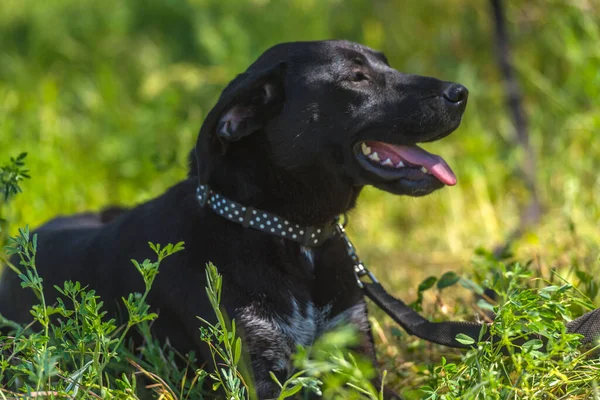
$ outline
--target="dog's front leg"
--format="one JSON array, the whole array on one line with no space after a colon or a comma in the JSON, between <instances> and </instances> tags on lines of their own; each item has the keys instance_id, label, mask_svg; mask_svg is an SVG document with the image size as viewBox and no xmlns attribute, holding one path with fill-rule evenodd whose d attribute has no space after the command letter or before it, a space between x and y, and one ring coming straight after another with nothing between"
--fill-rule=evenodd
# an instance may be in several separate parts
<instances>
[{"instance_id":1,"label":"dog's front leg","mask_svg":"<svg viewBox=\"0 0 600 400\"><path fill-rule=\"evenodd\" d=\"M371 381L375 388L377 389L381 388L382 382L382 378L379 373L379 369L376 357L374 342L371 328L368 331L363 333L360 346L356 351L367 356L370 358L376 371L378 371L377 376ZM385 400L403 400L400 396L387 386L383 386L383 396Z\"/></svg>"},{"instance_id":2,"label":"dog's front leg","mask_svg":"<svg viewBox=\"0 0 600 400\"><path fill-rule=\"evenodd\" d=\"M258 399L277 399L281 389L271 377L271 371L280 382L284 382L287 378L292 369L291 356L294 349L288 337L286 337L276 322L276 318L253 312L254 308L250 306L238 311L238 320L243 331L244 339L244 344L250 357L250 361L253 378L254 390Z\"/></svg>"},{"instance_id":3,"label":"dog's front leg","mask_svg":"<svg viewBox=\"0 0 600 400\"><path fill-rule=\"evenodd\" d=\"M359 345L353 350L369 359L378 373L377 377L371 380L375 388L381 388L382 379L379 373L379 368L376 355L375 346L371 325L368 319L368 313L365 301L361 301L353 307L349 309L349 321L358 328L360 335L360 340ZM389 400L399 400L403 399L399 395L389 388L384 386L383 391L384 399Z\"/></svg>"}]
</instances>

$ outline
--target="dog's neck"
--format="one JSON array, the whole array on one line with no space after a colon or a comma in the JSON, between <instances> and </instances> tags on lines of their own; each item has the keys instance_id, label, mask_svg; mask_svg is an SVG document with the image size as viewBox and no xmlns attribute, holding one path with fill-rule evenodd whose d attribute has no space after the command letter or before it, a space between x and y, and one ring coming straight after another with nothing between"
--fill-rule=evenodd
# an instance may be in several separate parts
<instances>
[{"instance_id":1,"label":"dog's neck","mask_svg":"<svg viewBox=\"0 0 600 400\"><path fill-rule=\"evenodd\" d=\"M321 225L331 221L336 217L349 211L354 206L361 188L357 187L348 191L334 190L330 187L324 186L315 182L309 186L304 185L300 182L280 181L280 185L272 186L261 186L233 180L229 180L226 184L212 183L211 188L226 197L242 204L269 212L299 224L308 225Z\"/></svg>"},{"instance_id":2,"label":"dog's neck","mask_svg":"<svg viewBox=\"0 0 600 400\"><path fill-rule=\"evenodd\" d=\"M246 165L245 159L240 157L234 162L222 163L214 168L208 183L211 189L236 202L272 213L299 224L308 225L322 225L328 223L341 214L346 213L355 206L356 200L362 188L361 186L354 186L346 182L342 182L325 169L314 168L310 170L289 172L273 168L269 164L268 160L254 159Z\"/></svg>"}]
</instances>

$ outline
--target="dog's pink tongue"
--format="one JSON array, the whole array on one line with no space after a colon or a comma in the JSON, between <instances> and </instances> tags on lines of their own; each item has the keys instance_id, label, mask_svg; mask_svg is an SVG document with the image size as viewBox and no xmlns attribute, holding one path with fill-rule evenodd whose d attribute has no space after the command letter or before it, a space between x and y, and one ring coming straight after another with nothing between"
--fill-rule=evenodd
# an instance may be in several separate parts
<instances>
[{"instance_id":1,"label":"dog's pink tongue","mask_svg":"<svg viewBox=\"0 0 600 400\"><path fill-rule=\"evenodd\" d=\"M384 145L388 150L393 152L402 159L412 164L423 166L443 183L447 185L452 186L456 184L457 179L453 171L443 158L437 155L430 153L423 149L415 145L408 146L406 145L392 145L387 143L377 142L372 145L373 149Z\"/></svg>"}]
</instances>

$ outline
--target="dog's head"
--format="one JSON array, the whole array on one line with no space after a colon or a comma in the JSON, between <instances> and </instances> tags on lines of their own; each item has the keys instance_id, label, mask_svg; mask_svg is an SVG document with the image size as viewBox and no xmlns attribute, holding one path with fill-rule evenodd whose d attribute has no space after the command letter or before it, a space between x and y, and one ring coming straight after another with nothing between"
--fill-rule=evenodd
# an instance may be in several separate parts
<instances>
[{"instance_id":1,"label":"dog's head","mask_svg":"<svg viewBox=\"0 0 600 400\"><path fill-rule=\"evenodd\" d=\"M205 119L196 148L198 175L201 180L217 187L237 174L255 173L250 180L267 185L277 195L277 186L301 188L305 191L334 189L339 192L344 187L354 190L365 185L372 185L392 193L419 196L457 182L454 174L443 159L418 147L417 143L437 140L449 134L459 126L467 101L468 92L463 86L427 77L403 74L390 67L384 55L365 46L345 41L322 41L279 44L268 50L244 73L235 78L224 90L218 102Z\"/></svg>"}]
</instances>

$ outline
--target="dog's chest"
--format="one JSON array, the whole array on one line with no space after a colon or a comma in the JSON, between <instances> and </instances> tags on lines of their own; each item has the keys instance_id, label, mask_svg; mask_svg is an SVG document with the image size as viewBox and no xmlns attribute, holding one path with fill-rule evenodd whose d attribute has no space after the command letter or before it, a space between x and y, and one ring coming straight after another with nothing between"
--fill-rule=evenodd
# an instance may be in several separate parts
<instances>
[{"instance_id":1,"label":"dog's chest","mask_svg":"<svg viewBox=\"0 0 600 400\"><path fill-rule=\"evenodd\" d=\"M341 324L352 322L360 328L368 327L368 322L364 303L358 303L338 314L332 315L332 308L330 304L320 307L309 301L302 304L290 294L287 312L276 311L266 314L255 305L245 307L240 313L240 320L251 340L259 338L268 341L271 346L279 346L285 343L290 346L290 350L294 350L297 345L310 346L322 334L333 329Z\"/></svg>"},{"instance_id":2,"label":"dog's chest","mask_svg":"<svg viewBox=\"0 0 600 400\"><path fill-rule=\"evenodd\" d=\"M293 298L291 300L292 312L286 315L279 315L274 321L280 331L295 345L307 346L313 343L319 335L323 332L324 328L329 320L331 306L329 305L320 308L315 306L312 302L308 302L301 306L297 300Z\"/></svg>"},{"instance_id":3,"label":"dog's chest","mask_svg":"<svg viewBox=\"0 0 600 400\"><path fill-rule=\"evenodd\" d=\"M310 271L314 271L315 265L315 256L314 251L310 248L305 246L301 246L300 251L303 257L304 257L304 261L308 267Z\"/></svg>"},{"instance_id":4,"label":"dog's chest","mask_svg":"<svg viewBox=\"0 0 600 400\"><path fill-rule=\"evenodd\" d=\"M360 328L368 326L367 316L364 303L359 303L334 316L331 312L332 308L330 304L323 307L316 307L312 302L307 302L302 308L295 299L292 299L293 308L293 312L289 315L281 317L277 322L281 331L296 345L309 346L322 334L335 328L339 325L352 322Z\"/></svg>"},{"instance_id":5,"label":"dog's chest","mask_svg":"<svg viewBox=\"0 0 600 400\"><path fill-rule=\"evenodd\" d=\"M339 291L339 286L345 283L347 266L339 262L340 258L335 253L333 257L325 257L322 249L317 250L282 242L282 246L274 253L280 257L281 273L275 286L265 289L264 296L256 296L251 303L236 309L237 319L243 329L249 351L253 356L253 365L256 370L264 362L268 370L278 371L289 370L290 357L299 345L305 347L311 346L320 336L342 324L351 323L361 331L368 331L368 320L364 301L360 301L347 290ZM288 273L289 268L294 268L294 273Z\"/></svg>"},{"instance_id":6,"label":"dog's chest","mask_svg":"<svg viewBox=\"0 0 600 400\"><path fill-rule=\"evenodd\" d=\"M318 305L309 300L299 300L290 292L289 299L290 305L286 307L286 312L281 312L276 313L277 317L273 321L284 335L296 345L309 346L321 335L342 323L353 322L363 326L367 321L364 303L357 304L341 312L332 313L333 299L323 305ZM301 246L300 249L301 263L312 275L315 271L315 269L324 267L316 256L315 251L309 247ZM329 285L334 285L337 283L332 281Z\"/></svg>"}]
</instances>

